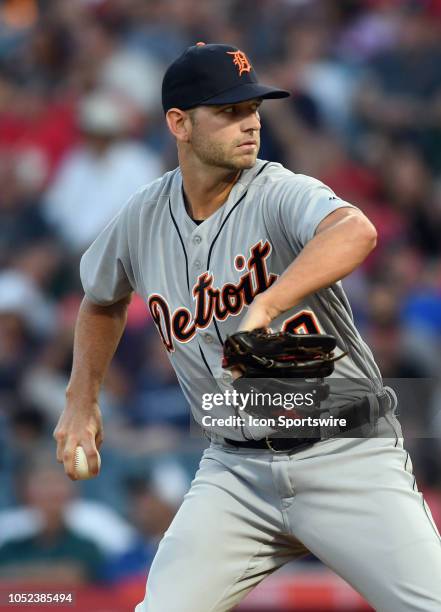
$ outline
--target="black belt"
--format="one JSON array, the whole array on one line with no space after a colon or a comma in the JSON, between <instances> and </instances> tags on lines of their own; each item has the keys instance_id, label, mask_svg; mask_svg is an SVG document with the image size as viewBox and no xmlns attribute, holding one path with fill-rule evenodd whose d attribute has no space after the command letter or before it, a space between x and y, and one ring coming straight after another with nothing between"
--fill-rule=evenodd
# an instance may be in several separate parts
<instances>
[{"instance_id":1,"label":"black belt","mask_svg":"<svg viewBox=\"0 0 441 612\"><path fill-rule=\"evenodd\" d=\"M381 395L371 395L349 405L339 409L336 418L342 419L346 419L346 425L339 428L338 432L328 436L300 438L267 437L259 440L239 441L226 438L224 440L227 444L241 448L260 449L271 450L274 452L297 452L303 449L311 446L318 442L350 432L366 425L375 426L378 419L386 414L386 413L392 406L392 397L386 392ZM317 430L319 428L311 428L311 431ZM328 413L324 412L320 416L324 416Z\"/></svg>"}]
</instances>

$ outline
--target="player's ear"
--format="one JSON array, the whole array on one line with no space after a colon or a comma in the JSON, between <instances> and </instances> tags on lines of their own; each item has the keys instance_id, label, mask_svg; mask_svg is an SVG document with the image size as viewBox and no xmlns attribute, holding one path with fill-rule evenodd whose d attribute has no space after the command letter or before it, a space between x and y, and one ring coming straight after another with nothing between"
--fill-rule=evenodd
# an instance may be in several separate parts
<instances>
[{"instance_id":1,"label":"player's ear","mask_svg":"<svg viewBox=\"0 0 441 612\"><path fill-rule=\"evenodd\" d=\"M166 119L169 130L176 139L181 142L189 142L191 134L192 124L191 118L188 112L175 108L167 110Z\"/></svg>"}]
</instances>

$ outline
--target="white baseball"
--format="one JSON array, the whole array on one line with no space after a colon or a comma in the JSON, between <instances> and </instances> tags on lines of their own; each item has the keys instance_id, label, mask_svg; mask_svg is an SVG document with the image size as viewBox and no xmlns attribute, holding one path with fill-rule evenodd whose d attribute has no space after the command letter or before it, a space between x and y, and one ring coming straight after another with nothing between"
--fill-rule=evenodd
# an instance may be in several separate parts
<instances>
[{"instance_id":1,"label":"white baseball","mask_svg":"<svg viewBox=\"0 0 441 612\"><path fill-rule=\"evenodd\" d=\"M77 446L75 450L74 464L75 474L77 478L82 480L89 479L93 476L92 475L89 470L87 459L84 449L80 446ZM100 468L101 462L101 458L98 452L98 465Z\"/></svg>"}]
</instances>

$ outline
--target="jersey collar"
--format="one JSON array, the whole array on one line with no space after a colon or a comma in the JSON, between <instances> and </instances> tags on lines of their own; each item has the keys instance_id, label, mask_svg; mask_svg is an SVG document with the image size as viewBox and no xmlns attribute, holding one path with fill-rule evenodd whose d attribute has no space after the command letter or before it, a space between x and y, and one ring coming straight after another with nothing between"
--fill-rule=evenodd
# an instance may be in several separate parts
<instances>
[{"instance_id":1,"label":"jersey collar","mask_svg":"<svg viewBox=\"0 0 441 612\"><path fill-rule=\"evenodd\" d=\"M175 219L185 234L192 233L197 229L206 225L215 231L224 218L235 205L242 196L252 181L262 168L268 162L258 159L253 167L242 172L232 189L225 203L214 213L200 225L197 225L187 212L183 192L183 184L181 171L177 167L172 183L170 195L171 199L171 208Z\"/></svg>"}]
</instances>

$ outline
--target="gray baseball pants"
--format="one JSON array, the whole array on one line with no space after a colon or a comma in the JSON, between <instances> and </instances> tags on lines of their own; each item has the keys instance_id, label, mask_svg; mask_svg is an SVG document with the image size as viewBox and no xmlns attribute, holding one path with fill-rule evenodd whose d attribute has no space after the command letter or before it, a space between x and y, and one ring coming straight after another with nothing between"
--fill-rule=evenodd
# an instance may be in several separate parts
<instances>
[{"instance_id":1,"label":"gray baseball pants","mask_svg":"<svg viewBox=\"0 0 441 612\"><path fill-rule=\"evenodd\" d=\"M441 540L428 508L416 486L410 458L403 445L399 423L394 417L388 416L379 420L379 437L363 439L346 438L327 440L295 454L275 454L271 451L242 449L213 443L203 454L199 469L182 505L160 544L149 574L146 599L136 607L135 612L226 612L234 608L255 585L284 564L310 551L350 584L379 612L441 612Z\"/></svg>"}]
</instances>

